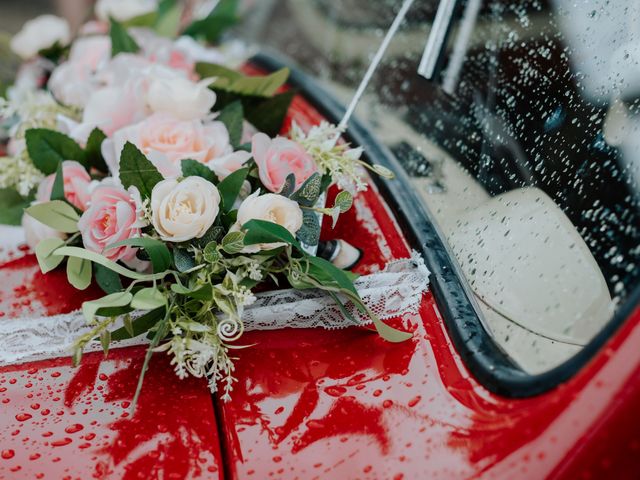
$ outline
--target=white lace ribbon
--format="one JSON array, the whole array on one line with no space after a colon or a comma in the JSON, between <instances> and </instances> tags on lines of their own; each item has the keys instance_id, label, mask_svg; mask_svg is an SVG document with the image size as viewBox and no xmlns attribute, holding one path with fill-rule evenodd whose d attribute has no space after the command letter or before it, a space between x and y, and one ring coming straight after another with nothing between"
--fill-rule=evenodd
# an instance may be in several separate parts
<instances>
[{"instance_id":1,"label":"white lace ribbon","mask_svg":"<svg viewBox=\"0 0 640 480\"><path fill-rule=\"evenodd\" d=\"M30 318L0 319L0 365L4 365L69 355L76 339L90 330L80 310L68 314ZM255 303L245 308L243 319L245 330L270 330L286 328L313 328L336 329L354 326L353 322L346 318L330 296L318 290L279 290L258 294ZM414 252L411 258L391 262L382 271L360 277L354 284L365 304L382 319L389 319L407 313L416 313L429 282L429 272L419 254ZM371 323L370 319L360 313L351 302L346 301L345 306L360 326ZM142 335L136 338L112 343L111 349L147 343L146 337ZM93 342L87 345L86 351L96 351L101 349L99 342ZM121 322L117 322L115 328L121 327Z\"/></svg>"}]
</instances>

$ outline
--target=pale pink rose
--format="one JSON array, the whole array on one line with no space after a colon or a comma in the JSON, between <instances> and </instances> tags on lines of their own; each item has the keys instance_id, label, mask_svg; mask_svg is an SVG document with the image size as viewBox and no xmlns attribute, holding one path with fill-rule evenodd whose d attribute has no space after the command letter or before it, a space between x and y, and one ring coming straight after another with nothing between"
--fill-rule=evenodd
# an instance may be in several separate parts
<instances>
[{"instance_id":1,"label":"pale pink rose","mask_svg":"<svg viewBox=\"0 0 640 480\"><path fill-rule=\"evenodd\" d=\"M90 189L91 179L87 171L82 165L75 161L66 160L62 163L64 188L65 198L74 206L83 211L87 208L90 198ZM51 174L44 179L39 186L36 198L38 202L45 202L50 200L53 186L56 174Z\"/></svg>"},{"instance_id":2,"label":"pale pink rose","mask_svg":"<svg viewBox=\"0 0 640 480\"><path fill-rule=\"evenodd\" d=\"M222 180L232 173L244 167L247 161L251 159L251 153L244 151L237 151L221 157L215 158L208 163L209 168L213 170L218 178Z\"/></svg>"},{"instance_id":3,"label":"pale pink rose","mask_svg":"<svg viewBox=\"0 0 640 480\"><path fill-rule=\"evenodd\" d=\"M291 140L279 136L272 139L263 133L257 133L252 140L252 153L258 167L260 180L267 189L273 192L281 192L288 175L294 174L296 181L296 189L300 187L312 174L318 171L315 161L301 145Z\"/></svg>"},{"instance_id":4,"label":"pale pink rose","mask_svg":"<svg viewBox=\"0 0 640 480\"><path fill-rule=\"evenodd\" d=\"M229 142L229 134L224 124L220 122L203 123L199 120L181 121L168 114L159 113L151 116L139 123L116 132L113 136L113 141L104 145L103 151L109 149L105 156L113 175L117 177L119 173L118 162L121 152L126 142L130 142L137 146L166 178L175 178L181 174L181 159L192 159L205 164L209 164L215 159L231 154L233 150Z\"/></svg>"},{"instance_id":5,"label":"pale pink rose","mask_svg":"<svg viewBox=\"0 0 640 480\"><path fill-rule=\"evenodd\" d=\"M187 77L197 80L198 76L195 72L195 63L197 60L192 58L175 44L171 39L159 35L151 29L145 28L131 28L130 32L136 43L140 46L141 50L138 54L144 57L151 62L168 66L172 69L179 71Z\"/></svg>"},{"instance_id":6,"label":"pale pink rose","mask_svg":"<svg viewBox=\"0 0 640 480\"><path fill-rule=\"evenodd\" d=\"M163 65L155 64L140 56L129 54L119 54L95 75L95 82L101 85L90 97L84 110L80 130L84 132L98 126L109 136L113 135L116 131L141 121L154 112L153 106L149 101L149 93L151 86L160 82L186 82L197 91L197 84L186 81L184 72L171 69ZM203 95L197 95L191 101L205 99ZM156 95L156 103L161 104L158 100Z\"/></svg>"},{"instance_id":7,"label":"pale pink rose","mask_svg":"<svg viewBox=\"0 0 640 480\"><path fill-rule=\"evenodd\" d=\"M81 65L93 72L106 62L111 58L111 41L108 35L93 35L79 38L74 41L70 50L68 61Z\"/></svg>"},{"instance_id":8,"label":"pale pink rose","mask_svg":"<svg viewBox=\"0 0 640 480\"><path fill-rule=\"evenodd\" d=\"M111 54L111 42L108 36L98 35L78 39L73 43L68 60L54 69L48 83L48 88L57 100L67 105L84 108L96 87L96 83L93 77L97 69L109 61Z\"/></svg>"},{"instance_id":9,"label":"pale pink rose","mask_svg":"<svg viewBox=\"0 0 640 480\"><path fill-rule=\"evenodd\" d=\"M104 34L108 34L110 27L109 23L105 21L91 20L81 26L79 30L79 35L86 36Z\"/></svg>"},{"instance_id":10,"label":"pale pink rose","mask_svg":"<svg viewBox=\"0 0 640 480\"><path fill-rule=\"evenodd\" d=\"M96 127L100 128L104 133L110 136L118 130L141 120L147 115L146 105L143 98L139 96L134 88L130 84L123 87L111 87L103 88L93 93L88 101L84 111L82 123L79 125L86 126L84 130L89 131Z\"/></svg>"},{"instance_id":11,"label":"pale pink rose","mask_svg":"<svg viewBox=\"0 0 640 480\"><path fill-rule=\"evenodd\" d=\"M204 118L209 114L216 100L216 94L207 87L211 84L211 78L196 83L184 77L169 78L158 78L151 81L146 96L147 104L154 113L167 113L180 120L199 120Z\"/></svg>"},{"instance_id":12,"label":"pale pink rose","mask_svg":"<svg viewBox=\"0 0 640 480\"><path fill-rule=\"evenodd\" d=\"M123 246L106 250L105 248L117 242L140 236L140 229L136 213L136 205L128 192L122 188L108 185L103 185L98 187L93 191L89 208L83 214L78 222L78 227L81 233L84 247L88 250L103 254L112 261L130 261L135 258L136 248L129 246Z\"/></svg>"}]
</instances>

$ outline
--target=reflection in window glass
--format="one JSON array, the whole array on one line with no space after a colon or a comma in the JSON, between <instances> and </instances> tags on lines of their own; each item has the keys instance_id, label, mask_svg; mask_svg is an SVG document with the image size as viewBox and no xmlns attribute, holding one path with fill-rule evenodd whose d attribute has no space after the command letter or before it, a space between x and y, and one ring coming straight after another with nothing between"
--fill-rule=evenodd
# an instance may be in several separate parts
<instances>
[{"instance_id":1,"label":"reflection in window glass","mask_svg":"<svg viewBox=\"0 0 640 480\"><path fill-rule=\"evenodd\" d=\"M541 0L522 1L472 0L458 2L447 43L434 79L430 82L416 73L439 1L416 2L382 63L357 113L394 152L408 172L427 206L434 213L481 307L486 326L502 348L526 370L534 374L549 369L573 355L597 333L638 286L640 246L640 6L636 0L605 1ZM262 4L262 15L252 40L285 53L317 77L342 100L348 101L402 1L390 0L290 0Z\"/></svg>"}]
</instances>

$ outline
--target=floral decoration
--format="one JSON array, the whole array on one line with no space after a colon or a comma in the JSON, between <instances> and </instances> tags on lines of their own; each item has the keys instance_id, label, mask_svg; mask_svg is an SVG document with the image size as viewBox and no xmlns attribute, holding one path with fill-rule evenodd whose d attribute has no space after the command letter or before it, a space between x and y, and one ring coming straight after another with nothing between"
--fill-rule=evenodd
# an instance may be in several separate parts
<instances>
[{"instance_id":1,"label":"floral decoration","mask_svg":"<svg viewBox=\"0 0 640 480\"><path fill-rule=\"evenodd\" d=\"M247 59L220 41L223 28L233 23L237 6L234 0L221 0L208 15L187 25L179 2L144 0L99 0L95 20L84 26L74 40L64 20L47 15L31 21L13 38L12 47L26 62L0 111L8 140L5 158L0 158L0 187L13 190L29 203L22 221L27 240L45 273L64 265L70 284L84 290L94 281L104 290L105 296L83 304L83 313L92 330L77 341L73 359L79 363L84 345L99 339L106 353L111 342L146 334L151 342L140 383L152 352L168 351L178 376L207 377L212 391L222 388L222 397L229 400L235 379L233 359L241 347L243 309L255 301L255 290L288 285L296 289L321 288L341 306L347 299L369 314L380 334L390 341L402 341L410 335L383 325L361 300L352 282L357 276L309 253L319 240L322 214L335 219L351 207L353 193L367 188L363 167L389 177L389 170L360 161L362 150L339 141L341 130L325 122L306 131L294 124L289 132L281 131L293 92L286 90L287 68L264 76L248 76L236 67ZM330 184L342 189L332 206L322 204ZM47 80L38 83L34 70Z\"/></svg>"}]
</instances>

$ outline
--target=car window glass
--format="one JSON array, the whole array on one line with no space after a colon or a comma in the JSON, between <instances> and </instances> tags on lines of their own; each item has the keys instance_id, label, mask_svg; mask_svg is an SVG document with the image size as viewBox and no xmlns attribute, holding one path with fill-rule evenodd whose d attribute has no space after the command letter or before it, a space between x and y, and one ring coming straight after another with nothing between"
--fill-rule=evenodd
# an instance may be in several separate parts
<instances>
[{"instance_id":1,"label":"car window glass","mask_svg":"<svg viewBox=\"0 0 640 480\"><path fill-rule=\"evenodd\" d=\"M448 37L431 81L416 73L440 1L415 1L356 112L399 159L427 207L433 212L480 306L485 325L501 347L526 371L537 374L561 363L581 349L605 325L638 285L640 246L639 198L640 164L640 4L634 0L518 0L473 0L456 2ZM370 60L402 2L395 0L291 0L254 2L249 40L287 55L321 81L325 87L345 103L351 98Z\"/></svg>"}]
</instances>

